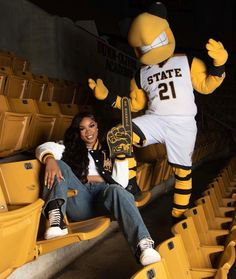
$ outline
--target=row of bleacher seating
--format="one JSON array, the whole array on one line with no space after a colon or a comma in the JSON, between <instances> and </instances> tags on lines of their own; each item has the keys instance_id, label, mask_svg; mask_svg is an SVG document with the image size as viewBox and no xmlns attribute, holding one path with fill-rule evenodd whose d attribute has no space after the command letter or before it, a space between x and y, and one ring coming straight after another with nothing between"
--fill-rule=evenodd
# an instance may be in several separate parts
<instances>
[{"instance_id":1,"label":"row of bleacher seating","mask_svg":"<svg viewBox=\"0 0 236 279\"><path fill-rule=\"evenodd\" d=\"M10 52L0 51L0 94L7 96L10 98L29 99L35 99L41 101L55 101L61 103L69 103L67 104L75 103L75 99L79 89L79 84L68 80L59 79L48 76L44 74L35 74L31 72L30 67L30 63L25 59L17 56Z\"/></svg>"},{"instance_id":2,"label":"row of bleacher seating","mask_svg":"<svg viewBox=\"0 0 236 279\"><path fill-rule=\"evenodd\" d=\"M91 107L87 106L80 106L76 104L63 104L55 102L39 101L32 99L27 99L9 98L3 95L0 95L0 157L4 157L27 150L29 150L46 141L57 141L63 139L64 133L69 126L74 116L78 111L91 110Z\"/></svg>"},{"instance_id":3,"label":"row of bleacher seating","mask_svg":"<svg viewBox=\"0 0 236 279\"><path fill-rule=\"evenodd\" d=\"M174 279L178 278L185 279L200 279L205 278L226 279L231 267L234 265L236 256L235 252L236 242L236 157L233 157L227 165L207 187L200 198L197 199L194 206L185 212L185 218L172 226L173 237L168 238L159 244L156 248L162 257L161 261L143 268L131 277L133 279L150 279L148 278Z\"/></svg>"},{"instance_id":4,"label":"row of bleacher seating","mask_svg":"<svg viewBox=\"0 0 236 279\"><path fill-rule=\"evenodd\" d=\"M40 198L40 193L43 168L38 160L31 160L0 164L0 240L1 244L0 253L1 257L0 278L6 278L14 269L47 253L70 244L95 237L101 234L110 225L110 219L103 216L82 222L70 222L66 220L69 230L69 235L51 240L44 240L42 232L44 232L46 224L41 214L42 207L44 203ZM62 103L70 100L59 98L63 93L57 94L56 85L51 94L41 93L45 88L44 83L49 79L43 75L35 80L36 76L29 75L30 67L26 60L23 64L21 59L16 59L11 54L11 61L18 60L18 66L10 67L12 71L8 71L8 63L4 64L0 74L1 85L0 102L0 158L33 148L44 141L53 140L61 140L64 133L75 113L82 110L92 110L89 106L79 106L74 103ZM137 177L142 193L135 203L138 207L146 204L151 198L151 189L172 176L172 171L167 161L165 146L161 144L157 144L136 151L137 158L139 159ZM217 151L226 143L213 133L199 134L194 153L194 163L199 161L210 154ZM79 194L70 190L69 196ZM61 86L64 82L57 81ZM31 77L24 80L24 76ZM1 58L0 54L0 65L2 65Z\"/></svg>"},{"instance_id":5,"label":"row of bleacher seating","mask_svg":"<svg viewBox=\"0 0 236 279\"><path fill-rule=\"evenodd\" d=\"M63 139L64 132L69 126L74 115L79 111L92 110L91 106L78 103L79 95L83 94L79 89L79 85L74 82L66 80L51 78L45 75L35 75L30 70L30 63L26 59L16 56L14 53L6 51L0 51L0 158L9 156L18 153L32 149L43 142L48 141L57 141Z\"/></svg>"},{"instance_id":6,"label":"row of bleacher seating","mask_svg":"<svg viewBox=\"0 0 236 279\"><path fill-rule=\"evenodd\" d=\"M44 168L37 159L21 161L0 164L0 240L1 244L0 253L1 257L0 278L6 278L14 269L47 253L76 242L83 240L90 239L99 235L109 227L110 219L104 216L80 222L70 222L66 220L69 230L69 235L49 240L43 240L43 232L45 231L46 221L41 215L42 207L44 203L40 198L40 190L42 187ZM155 172L147 174L146 168L139 161L138 172L138 181L141 186L142 194L136 202L137 207L145 205L151 199L151 189L155 186L150 184L149 188L144 188L145 180L150 176L159 176L155 178L153 184L163 182L164 179L168 179L172 174L167 163L166 151L163 145L148 146L150 155L147 154L147 149L143 149L138 158L141 158L143 151L143 160L149 156L155 160ZM208 155L205 150L211 150L212 145L209 141L209 148L204 150L199 157L200 160L203 155ZM74 191L69 191L68 196L79 194ZM158 161L153 155L163 154ZM216 179L227 179L223 176ZM20 236L21 242L18 242Z\"/></svg>"}]
</instances>

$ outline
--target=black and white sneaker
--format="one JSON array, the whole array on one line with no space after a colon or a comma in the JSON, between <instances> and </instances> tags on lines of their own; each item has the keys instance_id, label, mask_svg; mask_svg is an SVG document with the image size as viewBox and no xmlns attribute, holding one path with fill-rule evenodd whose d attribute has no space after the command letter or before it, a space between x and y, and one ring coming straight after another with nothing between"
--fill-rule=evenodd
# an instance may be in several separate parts
<instances>
[{"instance_id":1,"label":"black and white sneaker","mask_svg":"<svg viewBox=\"0 0 236 279\"><path fill-rule=\"evenodd\" d=\"M44 238L48 240L49 239L50 239L68 234L68 230L63 220L63 216L59 207L59 206L56 208L52 209L48 211L48 214L49 226L44 235Z\"/></svg>"}]
</instances>

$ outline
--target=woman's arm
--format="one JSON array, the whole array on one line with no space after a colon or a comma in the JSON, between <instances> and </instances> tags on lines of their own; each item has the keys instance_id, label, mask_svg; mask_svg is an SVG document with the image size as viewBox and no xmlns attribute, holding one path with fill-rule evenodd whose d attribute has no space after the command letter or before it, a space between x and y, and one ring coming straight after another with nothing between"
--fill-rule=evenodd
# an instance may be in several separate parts
<instances>
[{"instance_id":1,"label":"woman's arm","mask_svg":"<svg viewBox=\"0 0 236 279\"><path fill-rule=\"evenodd\" d=\"M45 161L47 158L48 157L53 157L57 160L60 160L64 151L65 147L63 144L61 144L53 142L47 142L38 146L35 153L36 157L40 162L45 163Z\"/></svg>"}]
</instances>

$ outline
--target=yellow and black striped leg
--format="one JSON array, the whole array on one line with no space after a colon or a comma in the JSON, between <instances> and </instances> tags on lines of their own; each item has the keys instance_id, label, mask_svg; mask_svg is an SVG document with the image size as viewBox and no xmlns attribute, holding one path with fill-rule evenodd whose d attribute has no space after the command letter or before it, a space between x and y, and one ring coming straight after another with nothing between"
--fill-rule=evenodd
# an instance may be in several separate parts
<instances>
[{"instance_id":1,"label":"yellow and black striped leg","mask_svg":"<svg viewBox=\"0 0 236 279\"><path fill-rule=\"evenodd\" d=\"M192 190L192 173L191 168L172 167L175 175L174 201L173 199L173 201L172 216L176 218L180 218L187 209L188 209Z\"/></svg>"}]
</instances>

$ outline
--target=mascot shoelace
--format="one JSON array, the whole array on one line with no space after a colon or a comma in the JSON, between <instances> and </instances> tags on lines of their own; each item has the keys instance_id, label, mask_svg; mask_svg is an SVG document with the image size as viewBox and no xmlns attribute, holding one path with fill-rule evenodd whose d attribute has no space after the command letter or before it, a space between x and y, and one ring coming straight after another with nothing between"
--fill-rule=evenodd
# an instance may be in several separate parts
<instances>
[{"instance_id":1,"label":"mascot shoelace","mask_svg":"<svg viewBox=\"0 0 236 279\"><path fill-rule=\"evenodd\" d=\"M208 55L211 59L211 66L207 67L205 63L200 59L194 56L191 60L186 54L174 54L175 46L175 39L173 34L166 19L166 8L162 3L156 2L150 6L147 10L136 17L131 24L128 34L128 40L141 64L140 68L130 83L130 96L131 110L135 112L139 111L147 107L144 115L137 117L132 120L133 124L133 144L137 146L143 146L158 143L164 143L166 146L168 160L172 167L175 175L175 183L172 216L176 218L180 218L188 208L192 189L192 156L194 149L197 131L195 116L197 112L197 109L194 98L194 90L199 93L204 94L210 94L221 84L225 77L225 70L224 65L227 61L228 55L221 42L210 39L206 45ZM100 100L104 100L112 106L120 109L121 105L121 97L116 95L108 90L101 79L94 80L89 78L88 82L89 86L93 91L96 98Z\"/></svg>"}]
</instances>

